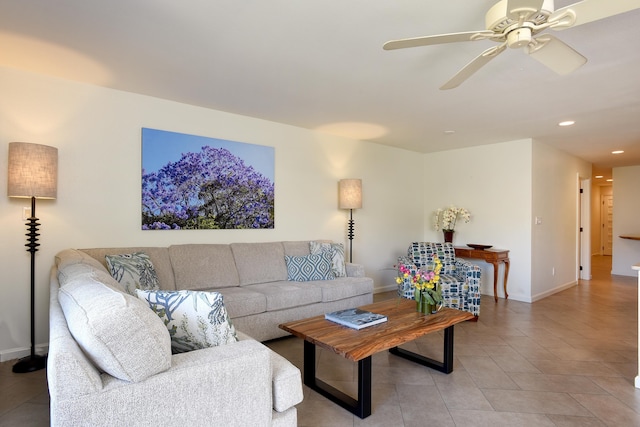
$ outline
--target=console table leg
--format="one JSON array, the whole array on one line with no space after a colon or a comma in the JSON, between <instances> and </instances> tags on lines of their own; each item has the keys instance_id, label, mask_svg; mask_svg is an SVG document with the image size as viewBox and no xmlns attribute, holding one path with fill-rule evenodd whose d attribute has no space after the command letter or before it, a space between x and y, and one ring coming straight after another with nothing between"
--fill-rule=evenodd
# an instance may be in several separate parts
<instances>
[{"instance_id":1,"label":"console table leg","mask_svg":"<svg viewBox=\"0 0 640 427\"><path fill-rule=\"evenodd\" d=\"M497 286L498 274L499 266L497 262L493 262L494 274L493 281L494 297L494 301L498 303Z\"/></svg>"},{"instance_id":2,"label":"console table leg","mask_svg":"<svg viewBox=\"0 0 640 427\"><path fill-rule=\"evenodd\" d=\"M505 299L508 299L507 286L508 275L509 273L510 261L511 260L507 259L505 261L504 259L504 264L505 268L504 273L504 287Z\"/></svg>"}]
</instances>

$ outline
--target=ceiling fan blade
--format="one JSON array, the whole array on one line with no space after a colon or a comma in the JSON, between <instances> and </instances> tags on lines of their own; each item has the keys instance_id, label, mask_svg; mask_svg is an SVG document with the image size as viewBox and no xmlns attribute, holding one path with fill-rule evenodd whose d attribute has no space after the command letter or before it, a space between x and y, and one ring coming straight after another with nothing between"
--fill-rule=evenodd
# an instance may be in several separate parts
<instances>
[{"instance_id":1,"label":"ceiling fan blade","mask_svg":"<svg viewBox=\"0 0 640 427\"><path fill-rule=\"evenodd\" d=\"M548 19L548 22L552 22L560 18L569 10L574 11L576 19L574 25L551 27L556 30L560 30L584 24L640 8L640 1L636 0L584 0L556 10Z\"/></svg>"},{"instance_id":2,"label":"ceiling fan blade","mask_svg":"<svg viewBox=\"0 0 640 427\"><path fill-rule=\"evenodd\" d=\"M491 47L483 52L464 67L446 83L440 87L440 90L445 90L452 89L460 85L491 60L506 49L506 42L498 46Z\"/></svg>"},{"instance_id":3,"label":"ceiling fan blade","mask_svg":"<svg viewBox=\"0 0 640 427\"><path fill-rule=\"evenodd\" d=\"M535 59L553 71L560 75L565 75L574 71L586 63L587 59L572 48L563 42L549 34L545 34L536 38L528 47L528 54Z\"/></svg>"},{"instance_id":4,"label":"ceiling fan blade","mask_svg":"<svg viewBox=\"0 0 640 427\"><path fill-rule=\"evenodd\" d=\"M484 30L479 31L475 31L455 33L437 35L420 37L395 40L388 41L383 46L383 50L390 50L407 48L439 44L469 41L491 37L495 35L492 31Z\"/></svg>"}]
</instances>

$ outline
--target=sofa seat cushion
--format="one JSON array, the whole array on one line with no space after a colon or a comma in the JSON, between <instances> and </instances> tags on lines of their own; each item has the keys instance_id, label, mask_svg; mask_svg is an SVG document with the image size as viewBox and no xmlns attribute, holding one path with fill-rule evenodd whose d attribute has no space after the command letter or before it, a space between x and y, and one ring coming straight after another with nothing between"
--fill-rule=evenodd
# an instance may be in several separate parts
<instances>
[{"instance_id":1,"label":"sofa seat cushion","mask_svg":"<svg viewBox=\"0 0 640 427\"><path fill-rule=\"evenodd\" d=\"M264 313L267 309L266 297L263 293L257 292L245 287L231 287L227 288L214 289L223 295L225 306L230 317L234 318Z\"/></svg>"},{"instance_id":2,"label":"sofa seat cushion","mask_svg":"<svg viewBox=\"0 0 640 427\"><path fill-rule=\"evenodd\" d=\"M176 291L160 291L136 290L138 298L147 302L152 311L162 319L168 330L171 338L173 353L180 353L227 344L237 341L236 331L228 316L223 300L222 294L215 292L191 291L186 290Z\"/></svg>"},{"instance_id":3,"label":"sofa seat cushion","mask_svg":"<svg viewBox=\"0 0 640 427\"><path fill-rule=\"evenodd\" d=\"M173 245L168 248L175 277L176 290L198 290L215 289L238 286L239 279L230 245L224 244L186 244L182 245Z\"/></svg>"},{"instance_id":4,"label":"sofa seat cushion","mask_svg":"<svg viewBox=\"0 0 640 427\"><path fill-rule=\"evenodd\" d=\"M373 291L373 286L370 278L362 277L352 278L336 278L336 280L307 282L307 285L312 285L320 289L322 293L322 302L327 302L336 301L360 295L371 294Z\"/></svg>"},{"instance_id":5,"label":"sofa seat cushion","mask_svg":"<svg viewBox=\"0 0 640 427\"><path fill-rule=\"evenodd\" d=\"M240 281L240 286L287 280L287 268L285 262L284 245L280 242L268 242L266 243L233 243L230 245L232 250Z\"/></svg>"},{"instance_id":6,"label":"sofa seat cushion","mask_svg":"<svg viewBox=\"0 0 640 427\"><path fill-rule=\"evenodd\" d=\"M272 311L307 305L320 302L322 301L322 290L316 286L309 286L307 282L300 282L282 281L268 283L251 285L248 288L256 292L262 293L266 298L266 305L267 311Z\"/></svg>"},{"instance_id":7,"label":"sofa seat cushion","mask_svg":"<svg viewBox=\"0 0 640 427\"><path fill-rule=\"evenodd\" d=\"M171 368L171 343L168 331L159 317L148 308L147 304L132 296L90 278L82 277L71 281L59 289L58 298L71 333L78 344L96 366L112 376L125 381L138 382Z\"/></svg>"}]
</instances>

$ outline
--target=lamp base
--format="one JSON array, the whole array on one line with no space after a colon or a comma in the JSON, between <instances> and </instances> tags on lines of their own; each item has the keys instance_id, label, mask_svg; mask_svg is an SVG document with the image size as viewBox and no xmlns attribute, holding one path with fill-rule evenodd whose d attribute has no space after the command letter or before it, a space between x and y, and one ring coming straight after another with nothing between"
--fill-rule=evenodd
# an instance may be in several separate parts
<instances>
[{"instance_id":1,"label":"lamp base","mask_svg":"<svg viewBox=\"0 0 640 427\"><path fill-rule=\"evenodd\" d=\"M31 355L21 359L15 364L14 364L12 369L14 373L25 373L37 371L46 368L47 356L35 355L31 356Z\"/></svg>"}]
</instances>

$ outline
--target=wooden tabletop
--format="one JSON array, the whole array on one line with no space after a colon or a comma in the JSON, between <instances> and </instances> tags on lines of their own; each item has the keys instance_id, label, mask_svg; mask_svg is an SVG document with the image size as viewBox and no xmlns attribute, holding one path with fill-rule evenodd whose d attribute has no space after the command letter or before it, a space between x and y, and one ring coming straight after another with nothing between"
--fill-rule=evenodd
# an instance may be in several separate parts
<instances>
[{"instance_id":1,"label":"wooden tabletop","mask_svg":"<svg viewBox=\"0 0 640 427\"><path fill-rule=\"evenodd\" d=\"M471 313L455 309L443 308L436 314L426 315L416 312L416 301L400 298L378 302L358 308L387 316L388 321L383 323L358 330L343 326L325 319L323 315L297 321L280 324L280 328L296 336L328 350L332 351L352 361L358 361L376 353L400 345L429 333L445 329L451 325L475 318Z\"/></svg>"}]
</instances>

